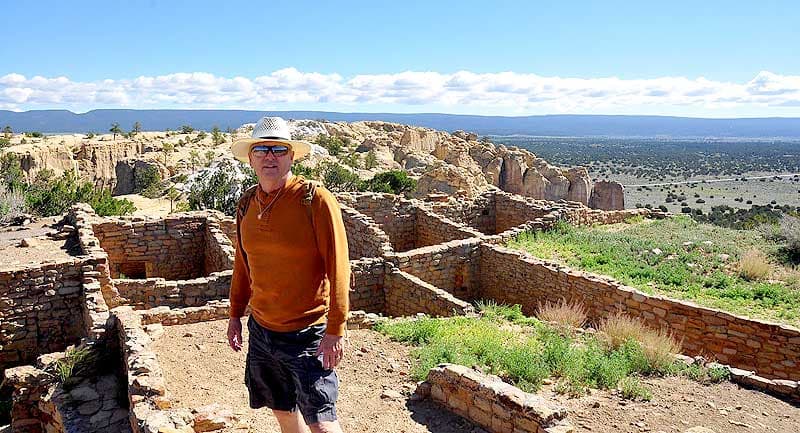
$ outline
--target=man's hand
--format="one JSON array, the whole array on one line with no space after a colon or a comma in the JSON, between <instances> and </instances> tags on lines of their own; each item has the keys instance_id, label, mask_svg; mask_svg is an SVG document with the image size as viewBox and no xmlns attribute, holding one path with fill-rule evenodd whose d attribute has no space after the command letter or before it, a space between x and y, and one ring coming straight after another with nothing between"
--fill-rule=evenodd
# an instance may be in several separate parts
<instances>
[{"instance_id":1,"label":"man's hand","mask_svg":"<svg viewBox=\"0 0 800 433\"><path fill-rule=\"evenodd\" d=\"M230 318L228 324L227 335L229 346L235 351L240 351L242 347L242 324L240 318Z\"/></svg>"},{"instance_id":2,"label":"man's hand","mask_svg":"<svg viewBox=\"0 0 800 433\"><path fill-rule=\"evenodd\" d=\"M335 335L325 334L322 339L315 355L321 357L323 368L329 370L334 369L340 362L343 357L344 351L345 341L344 337Z\"/></svg>"}]
</instances>

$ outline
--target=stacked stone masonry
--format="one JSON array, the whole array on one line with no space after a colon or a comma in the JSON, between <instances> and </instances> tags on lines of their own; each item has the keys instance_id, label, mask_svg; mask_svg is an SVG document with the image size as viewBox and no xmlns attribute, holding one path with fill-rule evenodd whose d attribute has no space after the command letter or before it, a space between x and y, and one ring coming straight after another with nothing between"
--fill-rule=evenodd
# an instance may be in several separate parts
<instances>
[{"instance_id":1,"label":"stacked stone masonry","mask_svg":"<svg viewBox=\"0 0 800 433\"><path fill-rule=\"evenodd\" d=\"M392 288L386 291L385 312L392 316L411 316L419 313L423 313L435 317L447 317L457 315L471 315L475 313L474 309L471 304L459 299L447 292L403 271L395 270L386 276L387 286Z\"/></svg>"},{"instance_id":2,"label":"stacked stone masonry","mask_svg":"<svg viewBox=\"0 0 800 433\"><path fill-rule=\"evenodd\" d=\"M479 289L480 280L478 275L480 259L479 260L481 239L475 238L471 239L451 241L439 245L420 248L407 252L387 255L387 259L391 262L400 270L413 275L464 300L470 301L476 298L476 294Z\"/></svg>"},{"instance_id":3,"label":"stacked stone masonry","mask_svg":"<svg viewBox=\"0 0 800 433\"><path fill-rule=\"evenodd\" d=\"M212 300L218 300L227 298L229 293L232 274L231 270L211 274L207 277L185 280L169 281L162 278L151 278L138 280L128 279L115 281L115 287L120 297L124 299L124 304L132 306L136 309L150 309L158 306L179 307L201 306Z\"/></svg>"},{"instance_id":4,"label":"stacked stone masonry","mask_svg":"<svg viewBox=\"0 0 800 433\"><path fill-rule=\"evenodd\" d=\"M467 419L481 426L488 431L498 433L565 433L573 431L573 427L566 419L567 409L549 403L543 398L534 394L526 393L494 376L487 376L464 366L449 364L443 364L429 371L425 386L430 387L429 391L431 399Z\"/></svg>"},{"instance_id":5,"label":"stacked stone masonry","mask_svg":"<svg viewBox=\"0 0 800 433\"><path fill-rule=\"evenodd\" d=\"M389 238L371 218L342 204L342 213L343 221L348 237L349 258L354 261L361 258L376 257L380 257L392 250L391 242Z\"/></svg>"},{"instance_id":6,"label":"stacked stone masonry","mask_svg":"<svg viewBox=\"0 0 800 433\"><path fill-rule=\"evenodd\" d=\"M153 220L143 220L139 218L122 218L96 224L93 228L102 248L108 253L112 278L143 278L160 277L171 280L195 278L210 273L205 268L206 245L206 216L194 216L181 215Z\"/></svg>"},{"instance_id":7,"label":"stacked stone masonry","mask_svg":"<svg viewBox=\"0 0 800 433\"><path fill-rule=\"evenodd\" d=\"M62 351L69 345L77 343L85 332L84 315L75 313L83 311L85 303L82 285L84 272L91 272L93 268L84 258L75 258L56 263L50 263L35 267L24 267L6 272L0 273L0 370L19 365L32 363L40 354Z\"/></svg>"}]
</instances>

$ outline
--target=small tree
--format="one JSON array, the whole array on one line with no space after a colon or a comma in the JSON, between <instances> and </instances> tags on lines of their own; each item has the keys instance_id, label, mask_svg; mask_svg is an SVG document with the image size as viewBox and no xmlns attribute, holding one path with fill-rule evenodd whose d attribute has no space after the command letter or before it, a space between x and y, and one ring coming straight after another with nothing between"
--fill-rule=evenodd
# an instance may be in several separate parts
<instances>
[{"instance_id":1,"label":"small tree","mask_svg":"<svg viewBox=\"0 0 800 433\"><path fill-rule=\"evenodd\" d=\"M206 161L206 165L210 165L211 163L214 159L216 155L214 151L210 150L207 150L205 154Z\"/></svg>"},{"instance_id":2,"label":"small tree","mask_svg":"<svg viewBox=\"0 0 800 433\"><path fill-rule=\"evenodd\" d=\"M193 169L197 169L195 168L199 166L200 158L198 150L192 149L189 154L190 158L190 164L192 168Z\"/></svg>"},{"instance_id":3,"label":"small tree","mask_svg":"<svg viewBox=\"0 0 800 433\"><path fill-rule=\"evenodd\" d=\"M217 147L225 142L225 138L223 134L220 129L216 126L214 126L211 131L213 144Z\"/></svg>"},{"instance_id":4,"label":"small tree","mask_svg":"<svg viewBox=\"0 0 800 433\"><path fill-rule=\"evenodd\" d=\"M115 140L117 134L121 134L124 132L123 131L120 127L119 123L115 122L114 122L109 130L113 135L113 140Z\"/></svg>"},{"instance_id":5,"label":"small tree","mask_svg":"<svg viewBox=\"0 0 800 433\"><path fill-rule=\"evenodd\" d=\"M171 186L168 190L166 196L167 194L167 197L170 201L170 212L171 214L174 210L174 205L176 201L180 196L180 194L174 186Z\"/></svg>"},{"instance_id":6,"label":"small tree","mask_svg":"<svg viewBox=\"0 0 800 433\"><path fill-rule=\"evenodd\" d=\"M170 154L174 152L175 148L173 144L168 142L164 142L162 148L162 154L164 158L164 163L165 167L167 165Z\"/></svg>"},{"instance_id":7,"label":"small tree","mask_svg":"<svg viewBox=\"0 0 800 433\"><path fill-rule=\"evenodd\" d=\"M4 137L4 138L9 139L12 137L13 133L11 126L7 125L2 130Z\"/></svg>"},{"instance_id":8,"label":"small tree","mask_svg":"<svg viewBox=\"0 0 800 433\"><path fill-rule=\"evenodd\" d=\"M136 121L133 125L133 127L131 131L131 136L134 136L140 133L141 131L141 126L140 122Z\"/></svg>"},{"instance_id":9,"label":"small tree","mask_svg":"<svg viewBox=\"0 0 800 433\"><path fill-rule=\"evenodd\" d=\"M194 128L192 126L188 125L182 125L179 129L180 133L185 134L189 134L193 132L194 130Z\"/></svg>"},{"instance_id":10,"label":"small tree","mask_svg":"<svg viewBox=\"0 0 800 433\"><path fill-rule=\"evenodd\" d=\"M370 149L367 153L367 154L365 158L365 168L369 170L374 169L377 165L377 158L374 149Z\"/></svg>"}]
</instances>

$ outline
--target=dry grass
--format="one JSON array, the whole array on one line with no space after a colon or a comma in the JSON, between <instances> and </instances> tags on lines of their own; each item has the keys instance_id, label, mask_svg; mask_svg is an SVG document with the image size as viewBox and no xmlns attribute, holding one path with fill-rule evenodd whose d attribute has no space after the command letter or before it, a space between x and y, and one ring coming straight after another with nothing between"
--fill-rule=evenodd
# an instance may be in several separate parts
<instances>
[{"instance_id":1,"label":"dry grass","mask_svg":"<svg viewBox=\"0 0 800 433\"><path fill-rule=\"evenodd\" d=\"M600 338L613 349L620 347L626 342L631 340L639 342L643 350L645 358L656 368L660 368L670 364L674 361L674 355L680 352L682 344L664 330L654 330L645 326L641 322L622 313L619 312L602 320L598 328Z\"/></svg>"},{"instance_id":2,"label":"dry grass","mask_svg":"<svg viewBox=\"0 0 800 433\"><path fill-rule=\"evenodd\" d=\"M753 281L762 280L766 278L770 275L772 268L765 254L761 251L757 249L750 249L743 254L739 261L737 266L739 275L743 278L749 281Z\"/></svg>"},{"instance_id":3,"label":"dry grass","mask_svg":"<svg viewBox=\"0 0 800 433\"><path fill-rule=\"evenodd\" d=\"M563 298L558 302L553 303L549 301L543 304L539 304L536 316L541 320L549 322L553 322L563 326L574 328L580 328L587 322L587 311L583 304L577 301L568 302Z\"/></svg>"},{"instance_id":4,"label":"dry grass","mask_svg":"<svg viewBox=\"0 0 800 433\"><path fill-rule=\"evenodd\" d=\"M0 224L6 223L12 220L26 211L26 205L24 196L22 193L8 190L6 186L0 183Z\"/></svg>"}]
</instances>

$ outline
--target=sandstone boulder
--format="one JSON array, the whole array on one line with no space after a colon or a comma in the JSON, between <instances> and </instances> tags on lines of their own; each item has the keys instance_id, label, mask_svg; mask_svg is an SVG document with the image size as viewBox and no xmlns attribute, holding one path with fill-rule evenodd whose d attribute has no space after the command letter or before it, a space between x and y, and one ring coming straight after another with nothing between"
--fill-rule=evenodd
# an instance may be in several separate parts
<instances>
[{"instance_id":1,"label":"sandstone boulder","mask_svg":"<svg viewBox=\"0 0 800 433\"><path fill-rule=\"evenodd\" d=\"M590 197L589 206L592 208L606 210L620 210L624 209L624 189L623 185L617 182L603 181L599 181L594 184L591 196Z\"/></svg>"},{"instance_id":2,"label":"sandstone boulder","mask_svg":"<svg viewBox=\"0 0 800 433\"><path fill-rule=\"evenodd\" d=\"M450 194L454 194L461 191L472 197L488 189L488 184L483 176L478 176L463 167L456 167L451 164L440 164L432 168L428 168L422 176L418 179L417 188L415 195L423 197L429 194L438 192Z\"/></svg>"}]
</instances>

